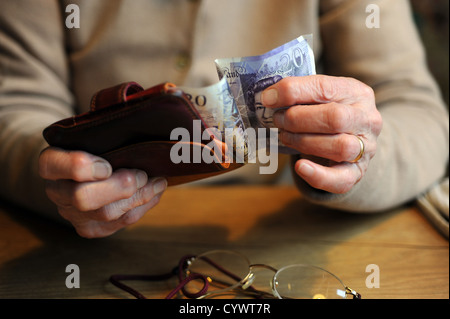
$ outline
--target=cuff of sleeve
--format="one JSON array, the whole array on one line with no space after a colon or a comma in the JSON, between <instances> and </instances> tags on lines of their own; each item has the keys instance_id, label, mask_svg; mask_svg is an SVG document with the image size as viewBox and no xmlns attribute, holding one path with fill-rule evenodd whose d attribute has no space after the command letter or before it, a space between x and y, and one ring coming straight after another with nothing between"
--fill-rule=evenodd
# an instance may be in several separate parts
<instances>
[{"instance_id":1,"label":"cuff of sleeve","mask_svg":"<svg viewBox=\"0 0 450 319\"><path fill-rule=\"evenodd\" d=\"M447 176L442 182L435 185L429 190L425 193L418 197L417 203L423 214L427 217L431 224L435 226L441 233L444 236L448 239L449 237L449 179Z\"/></svg>"}]
</instances>

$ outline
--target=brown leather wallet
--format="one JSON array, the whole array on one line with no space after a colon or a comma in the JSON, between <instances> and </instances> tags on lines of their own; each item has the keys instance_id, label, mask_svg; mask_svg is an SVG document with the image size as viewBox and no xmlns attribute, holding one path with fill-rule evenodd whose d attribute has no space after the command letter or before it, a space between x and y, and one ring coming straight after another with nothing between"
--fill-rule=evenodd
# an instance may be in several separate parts
<instances>
[{"instance_id":1,"label":"brown leather wallet","mask_svg":"<svg viewBox=\"0 0 450 319\"><path fill-rule=\"evenodd\" d=\"M44 129L43 134L49 145L69 150L81 150L105 158L112 166L114 170L121 168L131 168L144 170L150 177L165 177L170 185L176 185L224 173L236 169L244 164L227 162L222 156L226 152L214 153L215 147L211 147L211 141L192 142L185 142L170 140L170 135L173 129L181 127L187 129L192 137L194 120L201 120L201 133L208 128L198 112L184 93L173 84L169 83L164 83L145 90L138 84L134 82L129 82L99 91L92 98L89 112L64 119L54 123ZM215 160L210 163L202 161L198 163L189 162L174 163L170 157L170 152L175 143L189 143L190 154L207 149Z\"/></svg>"}]
</instances>

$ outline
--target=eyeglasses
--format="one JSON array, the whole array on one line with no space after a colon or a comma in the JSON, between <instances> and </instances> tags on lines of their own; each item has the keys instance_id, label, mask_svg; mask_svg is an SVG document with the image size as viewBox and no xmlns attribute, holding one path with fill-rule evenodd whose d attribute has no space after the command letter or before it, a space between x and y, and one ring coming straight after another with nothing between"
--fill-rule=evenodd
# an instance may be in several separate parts
<instances>
[{"instance_id":1,"label":"eyeglasses","mask_svg":"<svg viewBox=\"0 0 450 319\"><path fill-rule=\"evenodd\" d=\"M145 299L143 295L122 282L126 280L147 280L152 281L168 279L174 275L178 275L179 283L176 288L167 295L165 299L172 299L180 290L187 298L205 298L232 290L236 290L256 298L305 299L345 299L349 297L360 299L361 295L344 284L338 277L324 269L310 265L299 264L289 265L277 270L271 266L263 264L251 264L247 257L239 252L224 250L213 250L197 256L191 255L183 257L173 271L167 274L153 276L149 275L114 275L110 277L111 283L138 298ZM256 289L252 285L256 277L254 271L258 268L267 269L275 273L270 281L271 293Z\"/></svg>"}]
</instances>

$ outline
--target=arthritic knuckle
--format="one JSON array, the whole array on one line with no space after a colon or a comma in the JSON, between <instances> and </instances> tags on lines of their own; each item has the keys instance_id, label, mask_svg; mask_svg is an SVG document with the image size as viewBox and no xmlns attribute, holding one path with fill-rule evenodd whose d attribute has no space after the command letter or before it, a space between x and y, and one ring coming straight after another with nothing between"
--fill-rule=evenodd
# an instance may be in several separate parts
<instances>
[{"instance_id":1,"label":"arthritic knuckle","mask_svg":"<svg viewBox=\"0 0 450 319\"><path fill-rule=\"evenodd\" d=\"M85 173L84 173L87 166L91 165L91 161L87 155L88 154L86 154L82 152L72 152L70 158L70 165L72 172L72 179L76 181L84 181L86 178Z\"/></svg>"},{"instance_id":2,"label":"arthritic knuckle","mask_svg":"<svg viewBox=\"0 0 450 319\"><path fill-rule=\"evenodd\" d=\"M117 176L118 183L120 188L121 188L122 192L124 198L129 198L135 194L137 189L136 175L131 172L127 171L121 171Z\"/></svg>"},{"instance_id":3,"label":"arthritic knuckle","mask_svg":"<svg viewBox=\"0 0 450 319\"><path fill-rule=\"evenodd\" d=\"M290 93L295 86L295 84L292 78L285 78L276 83L277 88L286 94L286 93Z\"/></svg>"},{"instance_id":4,"label":"arthritic knuckle","mask_svg":"<svg viewBox=\"0 0 450 319\"><path fill-rule=\"evenodd\" d=\"M328 101L332 101L335 100L338 93L338 89L334 81L330 81L328 77L322 75L318 75L320 76L315 77L316 81L316 86L315 86L319 91L317 95L318 96L322 97L322 100L318 100L317 102L324 103Z\"/></svg>"},{"instance_id":5,"label":"arthritic knuckle","mask_svg":"<svg viewBox=\"0 0 450 319\"><path fill-rule=\"evenodd\" d=\"M351 118L352 120L351 112L348 106L332 102L329 106L327 115L327 122L329 127L332 132L341 133L346 132L351 124Z\"/></svg>"},{"instance_id":6,"label":"arthritic knuckle","mask_svg":"<svg viewBox=\"0 0 450 319\"><path fill-rule=\"evenodd\" d=\"M297 100L299 88L299 86L295 78L284 78L276 84L277 88L280 93L280 97L283 101L283 104L285 104L285 106L291 106L295 104Z\"/></svg>"},{"instance_id":7,"label":"arthritic knuckle","mask_svg":"<svg viewBox=\"0 0 450 319\"><path fill-rule=\"evenodd\" d=\"M353 146L354 142L353 141L354 137L350 135L343 135L335 141L335 145L334 146L339 155L337 160L342 162L348 160L349 158L353 158L355 153L357 154ZM359 152L359 148L357 151Z\"/></svg>"},{"instance_id":8,"label":"arthritic knuckle","mask_svg":"<svg viewBox=\"0 0 450 319\"><path fill-rule=\"evenodd\" d=\"M365 98L371 100L375 100L375 94L373 88L365 84L361 83L359 90L361 95Z\"/></svg>"}]
</instances>

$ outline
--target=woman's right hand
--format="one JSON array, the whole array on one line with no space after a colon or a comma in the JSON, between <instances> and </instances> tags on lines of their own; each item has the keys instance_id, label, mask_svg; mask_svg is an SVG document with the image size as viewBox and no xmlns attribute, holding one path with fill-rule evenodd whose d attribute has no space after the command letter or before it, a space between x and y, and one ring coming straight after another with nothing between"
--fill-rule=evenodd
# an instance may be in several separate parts
<instances>
[{"instance_id":1,"label":"woman's right hand","mask_svg":"<svg viewBox=\"0 0 450 319\"><path fill-rule=\"evenodd\" d=\"M136 222L149 210L156 205L167 186L167 181L163 178L154 178L149 181L147 175L144 171L133 169L121 169L113 172L110 164L104 159L82 151L69 151L53 147L47 147L41 154L39 160L39 174L47 181L46 192L51 201L55 203L61 216L71 222L80 236L88 238L106 237L127 226Z\"/></svg>"}]
</instances>

